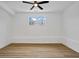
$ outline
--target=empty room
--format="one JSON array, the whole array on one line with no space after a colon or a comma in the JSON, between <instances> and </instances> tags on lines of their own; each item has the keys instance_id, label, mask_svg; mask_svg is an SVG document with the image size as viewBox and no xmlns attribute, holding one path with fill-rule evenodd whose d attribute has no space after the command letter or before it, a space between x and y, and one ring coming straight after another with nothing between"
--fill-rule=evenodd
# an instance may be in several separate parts
<instances>
[{"instance_id":1,"label":"empty room","mask_svg":"<svg viewBox=\"0 0 79 59\"><path fill-rule=\"evenodd\" d=\"M79 1L43 1L34 0L30 1L0 1L0 58L79 58Z\"/></svg>"}]
</instances>

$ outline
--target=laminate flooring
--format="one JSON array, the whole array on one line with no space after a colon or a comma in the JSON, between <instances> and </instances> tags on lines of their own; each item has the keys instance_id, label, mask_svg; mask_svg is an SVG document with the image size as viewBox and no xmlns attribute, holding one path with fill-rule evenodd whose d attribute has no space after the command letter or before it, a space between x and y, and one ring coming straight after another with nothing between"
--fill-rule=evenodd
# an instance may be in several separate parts
<instances>
[{"instance_id":1,"label":"laminate flooring","mask_svg":"<svg viewBox=\"0 0 79 59\"><path fill-rule=\"evenodd\" d=\"M11 44L1 49L0 50L0 58L79 58L79 53L76 52L65 46L61 44L28 44L14 43L16 44Z\"/></svg>"}]
</instances>

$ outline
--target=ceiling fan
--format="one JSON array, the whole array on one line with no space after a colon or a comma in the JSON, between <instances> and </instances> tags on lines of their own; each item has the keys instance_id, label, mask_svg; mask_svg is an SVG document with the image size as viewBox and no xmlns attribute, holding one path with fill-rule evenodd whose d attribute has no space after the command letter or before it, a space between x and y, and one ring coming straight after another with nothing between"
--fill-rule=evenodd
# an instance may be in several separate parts
<instances>
[{"instance_id":1,"label":"ceiling fan","mask_svg":"<svg viewBox=\"0 0 79 59\"><path fill-rule=\"evenodd\" d=\"M43 1L39 2L35 1L32 3L33 2L22 1L24 3L32 4L33 6L29 9L31 10L35 7L37 7L42 10L44 9L39 5L42 4L49 3L49 1Z\"/></svg>"}]
</instances>

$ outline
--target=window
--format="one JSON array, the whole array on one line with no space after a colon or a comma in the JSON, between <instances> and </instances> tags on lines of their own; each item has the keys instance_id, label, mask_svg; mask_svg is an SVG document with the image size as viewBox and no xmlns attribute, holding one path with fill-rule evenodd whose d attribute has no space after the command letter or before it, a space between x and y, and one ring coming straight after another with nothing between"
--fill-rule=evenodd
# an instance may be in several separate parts
<instances>
[{"instance_id":1,"label":"window","mask_svg":"<svg viewBox=\"0 0 79 59\"><path fill-rule=\"evenodd\" d=\"M29 25L32 25L37 24L41 25L45 24L46 18L45 16L30 16L29 19Z\"/></svg>"}]
</instances>

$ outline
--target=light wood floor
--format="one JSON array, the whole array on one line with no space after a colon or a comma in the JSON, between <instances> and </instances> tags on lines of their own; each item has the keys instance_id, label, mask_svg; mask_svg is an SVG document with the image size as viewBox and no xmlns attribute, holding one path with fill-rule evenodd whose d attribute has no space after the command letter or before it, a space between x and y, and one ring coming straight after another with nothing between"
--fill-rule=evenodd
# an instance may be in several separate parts
<instances>
[{"instance_id":1,"label":"light wood floor","mask_svg":"<svg viewBox=\"0 0 79 59\"><path fill-rule=\"evenodd\" d=\"M0 58L11 58L9 57L14 58L71 58L69 57L73 58L76 57L74 58L79 57L79 53L76 52L61 44L12 44L2 49L0 49Z\"/></svg>"}]
</instances>

